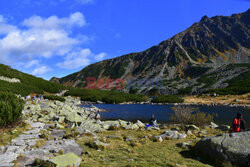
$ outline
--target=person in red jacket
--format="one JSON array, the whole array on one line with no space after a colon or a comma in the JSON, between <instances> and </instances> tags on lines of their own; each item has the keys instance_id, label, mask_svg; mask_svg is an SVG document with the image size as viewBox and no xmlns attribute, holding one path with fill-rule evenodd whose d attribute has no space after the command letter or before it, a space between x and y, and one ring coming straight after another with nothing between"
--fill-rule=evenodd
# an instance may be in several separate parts
<instances>
[{"instance_id":1,"label":"person in red jacket","mask_svg":"<svg viewBox=\"0 0 250 167\"><path fill-rule=\"evenodd\" d=\"M246 124L242 117L242 114L241 113L237 113L237 115L234 119L232 125L232 131L235 132L240 132L244 130L245 130L246 126Z\"/></svg>"}]
</instances>

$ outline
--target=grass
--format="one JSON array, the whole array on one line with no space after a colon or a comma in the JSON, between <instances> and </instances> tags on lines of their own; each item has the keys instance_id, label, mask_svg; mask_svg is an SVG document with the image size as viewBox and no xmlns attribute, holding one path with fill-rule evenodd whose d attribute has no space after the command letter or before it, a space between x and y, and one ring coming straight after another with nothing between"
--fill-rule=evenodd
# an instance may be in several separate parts
<instances>
[{"instance_id":1,"label":"grass","mask_svg":"<svg viewBox=\"0 0 250 167\"><path fill-rule=\"evenodd\" d=\"M178 147L177 146L178 143L194 140L194 137L188 137L187 139L171 140L165 140L162 142L154 142L150 139L154 135L158 135L165 131L164 129L160 131L149 131L141 130L137 131L131 130L126 130L110 131L98 133L99 138L103 141L110 144L110 147L105 149L101 151L87 146L86 144L93 140L91 137L84 136L77 139L78 143L85 148L86 153L81 156L83 160L81 166L121 166L135 166L139 167L141 166L145 167L150 166L166 166L173 167L179 165L188 166L207 167L211 165L196 160L196 155L192 151ZM218 130L208 130L209 135L214 135L220 133ZM131 141L124 141L125 136L130 136L135 139ZM108 138L108 136L118 136L114 138ZM187 153L184 157L183 152ZM148 135L148 138L143 137Z\"/></svg>"},{"instance_id":2,"label":"grass","mask_svg":"<svg viewBox=\"0 0 250 167\"><path fill-rule=\"evenodd\" d=\"M0 146L3 146L8 144L12 139L16 138L20 135L30 127L30 125L24 122L21 122L19 126L17 126L14 128L8 128L0 129Z\"/></svg>"}]
</instances>

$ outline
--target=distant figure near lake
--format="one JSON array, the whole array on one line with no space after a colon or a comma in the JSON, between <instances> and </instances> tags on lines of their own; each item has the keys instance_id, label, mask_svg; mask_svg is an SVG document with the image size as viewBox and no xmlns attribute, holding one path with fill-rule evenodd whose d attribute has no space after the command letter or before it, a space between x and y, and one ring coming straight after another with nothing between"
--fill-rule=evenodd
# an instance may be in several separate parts
<instances>
[{"instance_id":1,"label":"distant figure near lake","mask_svg":"<svg viewBox=\"0 0 250 167\"><path fill-rule=\"evenodd\" d=\"M235 117L232 124L232 131L235 132L239 132L243 130L243 132L246 128L246 124L245 121L242 117L242 114L241 113L237 113L236 119Z\"/></svg>"}]
</instances>

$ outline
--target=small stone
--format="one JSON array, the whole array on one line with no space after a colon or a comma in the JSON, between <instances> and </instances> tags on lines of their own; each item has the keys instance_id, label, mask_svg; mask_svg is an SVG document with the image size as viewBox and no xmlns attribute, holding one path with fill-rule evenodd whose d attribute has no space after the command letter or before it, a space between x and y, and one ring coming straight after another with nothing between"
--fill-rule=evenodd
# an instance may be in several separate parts
<instances>
[{"instance_id":1,"label":"small stone","mask_svg":"<svg viewBox=\"0 0 250 167\"><path fill-rule=\"evenodd\" d=\"M213 130L214 129L220 127L218 125L212 122L211 121L210 126Z\"/></svg>"},{"instance_id":2,"label":"small stone","mask_svg":"<svg viewBox=\"0 0 250 167\"><path fill-rule=\"evenodd\" d=\"M193 135L191 131L189 129L187 132L187 135Z\"/></svg>"}]
</instances>

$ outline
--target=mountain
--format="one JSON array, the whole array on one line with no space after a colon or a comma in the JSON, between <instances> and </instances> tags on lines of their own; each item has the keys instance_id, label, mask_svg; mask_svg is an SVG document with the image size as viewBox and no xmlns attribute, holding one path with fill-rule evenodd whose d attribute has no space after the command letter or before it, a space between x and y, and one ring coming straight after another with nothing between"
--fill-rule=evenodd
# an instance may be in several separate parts
<instances>
[{"instance_id":1,"label":"mountain","mask_svg":"<svg viewBox=\"0 0 250 167\"><path fill-rule=\"evenodd\" d=\"M60 84L47 81L41 78L38 78L34 76L27 74L11 68L11 67L1 64L0 65L0 91L6 91L10 92L24 96L28 95L31 93L42 93L46 92L53 93L57 93L62 89L64 89L64 86L60 85Z\"/></svg>"},{"instance_id":2,"label":"mountain","mask_svg":"<svg viewBox=\"0 0 250 167\"><path fill-rule=\"evenodd\" d=\"M59 79L54 77L53 81L69 86L81 87L86 85L86 77L107 78L113 78L111 79L121 78L126 80L126 90L134 89L141 93L145 93L175 94L180 93L184 94L205 92L211 89L218 89L230 87L230 84L234 78L238 77L242 79L250 79L241 77L249 75L250 41L250 9L245 12L228 16L216 16L211 18L204 16L198 23L194 23L191 27L167 40L142 52L129 54L92 64L77 72Z\"/></svg>"}]
</instances>

